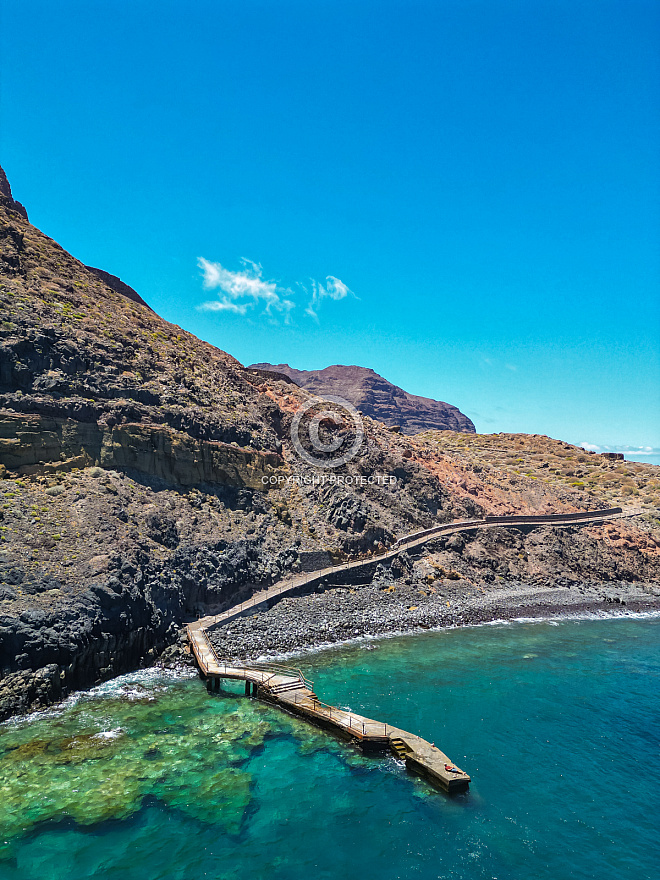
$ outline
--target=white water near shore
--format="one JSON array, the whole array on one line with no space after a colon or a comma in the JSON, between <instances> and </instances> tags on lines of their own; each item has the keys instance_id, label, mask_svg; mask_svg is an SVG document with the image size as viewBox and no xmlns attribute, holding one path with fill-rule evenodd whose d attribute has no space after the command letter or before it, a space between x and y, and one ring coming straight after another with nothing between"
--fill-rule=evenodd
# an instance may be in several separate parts
<instances>
[{"instance_id":1,"label":"white water near shore","mask_svg":"<svg viewBox=\"0 0 660 880\"><path fill-rule=\"evenodd\" d=\"M659 810L660 770L657 759L658 614L609 614L595 617L512 620L371 640L306 653L305 667L326 699L372 716L389 719L436 742L472 774L470 793L450 799L411 775L393 758L365 758L348 746L269 705L230 690L211 695L194 674L151 668L123 676L75 697L69 704L5 724L0 742L0 876L5 880L119 880L268 877L272 880L331 880L345 874L371 880L436 879L483 880L524 877L552 880L593 877L650 880L659 861L655 820Z\"/></svg>"}]
</instances>

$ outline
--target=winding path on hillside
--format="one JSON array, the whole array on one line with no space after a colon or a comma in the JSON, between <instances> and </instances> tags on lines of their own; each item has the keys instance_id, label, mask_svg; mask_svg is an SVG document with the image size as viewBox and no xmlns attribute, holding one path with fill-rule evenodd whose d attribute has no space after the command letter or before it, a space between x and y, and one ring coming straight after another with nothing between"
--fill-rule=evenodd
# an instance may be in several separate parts
<instances>
[{"instance_id":1,"label":"winding path on hillside","mask_svg":"<svg viewBox=\"0 0 660 880\"><path fill-rule=\"evenodd\" d=\"M206 631L211 628L270 607L283 597L297 591L306 592L322 587L330 577L343 572L364 572L401 553L417 549L440 535L491 527L552 525L565 526L596 523L615 518L639 515L637 510L624 511L620 507L601 510L549 515L494 516L439 525L407 536L397 541L393 548L379 555L296 576L280 582L218 615L204 617L188 625L187 632L190 645L201 673L208 683L209 690L219 690L221 680L244 680L246 695L253 694L359 745L366 751L391 751L413 771L422 775L449 792L464 790L469 786L470 776L455 766L447 756L432 744L413 734L392 726L322 702L314 692L313 684L296 668L274 664L243 663L218 657Z\"/></svg>"}]
</instances>

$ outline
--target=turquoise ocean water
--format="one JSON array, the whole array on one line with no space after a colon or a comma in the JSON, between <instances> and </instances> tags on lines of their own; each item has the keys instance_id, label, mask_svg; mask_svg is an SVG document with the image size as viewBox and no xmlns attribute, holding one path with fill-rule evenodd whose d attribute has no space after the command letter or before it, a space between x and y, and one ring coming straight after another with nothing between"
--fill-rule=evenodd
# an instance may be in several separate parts
<instances>
[{"instance_id":1,"label":"turquoise ocean water","mask_svg":"<svg viewBox=\"0 0 660 880\"><path fill-rule=\"evenodd\" d=\"M485 626L365 642L298 658L324 699L416 732L433 741L474 778L469 794L450 798L412 776L393 758L368 758L276 709L235 693L209 695L198 678L181 678L151 670L120 678L74 700L64 708L0 726L0 879L5 880L108 878L143 880L355 878L361 880L404 878L536 878L622 878L652 880L660 876L660 720L660 620L626 618Z\"/></svg>"}]
</instances>

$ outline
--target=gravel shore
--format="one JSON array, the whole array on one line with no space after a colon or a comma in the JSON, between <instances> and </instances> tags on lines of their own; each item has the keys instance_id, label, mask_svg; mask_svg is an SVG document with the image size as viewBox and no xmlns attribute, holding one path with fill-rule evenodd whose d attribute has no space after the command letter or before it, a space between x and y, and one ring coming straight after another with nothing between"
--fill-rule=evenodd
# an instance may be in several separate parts
<instances>
[{"instance_id":1,"label":"gravel shore","mask_svg":"<svg viewBox=\"0 0 660 880\"><path fill-rule=\"evenodd\" d=\"M660 593L656 587L634 583L573 583L560 579L553 584L542 585L508 581L500 584L468 584L460 582L438 589L400 582L353 588L335 588L323 593L300 598L284 598L270 610L237 620L208 632L220 657L247 659L297 652L366 636L375 636L441 627L484 623L498 619L559 617L583 614L619 614L660 611Z\"/></svg>"}]
</instances>

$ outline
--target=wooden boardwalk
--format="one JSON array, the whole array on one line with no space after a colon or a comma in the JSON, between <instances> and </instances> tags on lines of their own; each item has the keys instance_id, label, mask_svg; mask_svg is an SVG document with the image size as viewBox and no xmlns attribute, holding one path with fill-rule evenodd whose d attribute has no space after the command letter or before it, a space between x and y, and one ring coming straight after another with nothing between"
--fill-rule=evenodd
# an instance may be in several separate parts
<instances>
[{"instance_id":1,"label":"wooden boardwalk","mask_svg":"<svg viewBox=\"0 0 660 880\"><path fill-rule=\"evenodd\" d=\"M391 751L398 758L405 761L407 767L450 793L466 790L470 782L469 775L454 765L448 757L431 743L392 725L332 706L320 700L313 690L313 684L298 670L273 664L243 664L218 659L204 629L199 621L188 626L189 641L201 672L208 682L209 690L219 690L221 680L237 680L245 682L245 692L278 705L285 710L357 744L366 752L380 752Z\"/></svg>"},{"instance_id":2,"label":"wooden boardwalk","mask_svg":"<svg viewBox=\"0 0 660 880\"><path fill-rule=\"evenodd\" d=\"M534 526L542 524L571 525L601 521L616 517L637 515L637 511L623 512L620 507L604 510L561 515L492 517L445 524L410 535L398 541L393 549L379 556L344 564L294 577L256 594L249 600L218 615L201 618L187 627L189 642L200 670L210 689L218 690L223 679L245 681L245 695L253 694L361 746L364 751L390 751L406 763L407 767L448 792L464 791L469 787L470 776L459 768L434 744L397 727L326 704L314 693L313 684L296 668L274 664L243 663L218 658L206 632L209 628L228 623L238 617L265 609L285 595L300 589L319 587L328 576L343 572L363 569L425 544L439 535L488 527L511 525Z\"/></svg>"},{"instance_id":3,"label":"wooden boardwalk","mask_svg":"<svg viewBox=\"0 0 660 880\"><path fill-rule=\"evenodd\" d=\"M379 555L289 577L255 594L248 599L217 615L204 617L199 621L205 628L226 624L239 617L252 614L270 607L281 598L298 590L312 590L320 586L325 579L343 572L355 572L394 558L402 552L414 550L442 535L482 528L509 526L568 525L577 525L601 522L608 519L638 515L640 511L632 510L624 512L620 507L603 510L557 515L488 517L442 524L407 536L396 542L393 548Z\"/></svg>"}]
</instances>

